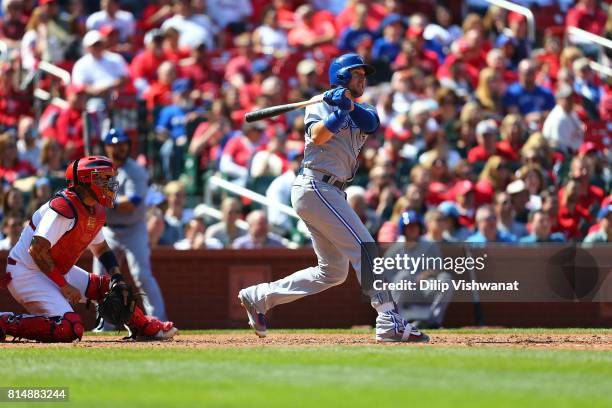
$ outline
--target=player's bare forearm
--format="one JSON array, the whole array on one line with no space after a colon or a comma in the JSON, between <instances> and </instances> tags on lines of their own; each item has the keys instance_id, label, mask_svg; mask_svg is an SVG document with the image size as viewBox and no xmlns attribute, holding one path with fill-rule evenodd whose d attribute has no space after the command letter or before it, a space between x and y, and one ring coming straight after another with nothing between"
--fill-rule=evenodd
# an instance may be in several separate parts
<instances>
[{"instance_id":1,"label":"player's bare forearm","mask_svg":"<svg viewBox=\"0 0 612 408\"><path fill-rule=\"evenodd\" d=\"M46 274L49 274L54 268L54 263L51 257L50 252L51 245L49 241L42 237L38 236L33 236L28 252L40 270Z\"/></svg>"},{"instance_id":2,"label":"player's bare forearm","mask_svg":"<svg viewBox=\"0 0 612 408\"><path fill-rule=\"evenodd\" d=\"M132 212L136 210L136 206L130 201L129 197L125 196L120 196L116 201L114 209L118 212L123 214L127 214Z\"/></svg>"},{"instance_id":3,"label":"player's bare forearm","mask_svg":"<svg viewBox=\"0 0 612 408\"><path fill-rule=\"evenodd\" d=\"M332 138L333 134L330 130L326 128L323 121L320 121L312 125L311 132L313 142L317 145L324 144Z\"/></svg>"}]
</instances>

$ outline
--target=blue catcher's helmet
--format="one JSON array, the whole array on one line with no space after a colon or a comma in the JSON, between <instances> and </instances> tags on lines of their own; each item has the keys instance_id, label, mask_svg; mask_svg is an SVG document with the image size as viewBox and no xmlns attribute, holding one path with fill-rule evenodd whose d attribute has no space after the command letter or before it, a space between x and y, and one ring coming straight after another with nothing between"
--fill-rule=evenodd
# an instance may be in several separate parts
<instances>
[{"instance_id":1,"label":"blue catcher's helmet","mask_svg":"<svg viewBox=\"0 0 612 408\"><path fill-rule=\"evenodd\" d=\"M131 141L128 135L120 128L111 128L106 134L103 139L103 145L113 145L125 142L130 143Z\"/></svg>"},{"instance_id":2,"label":"blue catcher's helmet","mask_svg":"<svg viewBox=\"0 0 612 408\"><path fill-rule=\"evenodd\" d=\"M414 224L418 225L422 231L424 226L423 219L419 213L413 210L407 210L401 214L398 224L398 230L400 234L404 234L404 229L407 225Z\"/></svg>"},{"instance_id":3,"label":"blue catcher's helmet","mask_svg":"<svg viewBox=\"0 0 612 408\"><path fill-rule=\"evenodd\" d=\"M343 87L347 87L351 79L350 69L359 67L363 67L367 76L376 72L374 67L366 63L360 55L355 53L349 53L340 56L333 60L328 70L330 86L334 87L338 86Z\"/></svg>"}]
</instances>

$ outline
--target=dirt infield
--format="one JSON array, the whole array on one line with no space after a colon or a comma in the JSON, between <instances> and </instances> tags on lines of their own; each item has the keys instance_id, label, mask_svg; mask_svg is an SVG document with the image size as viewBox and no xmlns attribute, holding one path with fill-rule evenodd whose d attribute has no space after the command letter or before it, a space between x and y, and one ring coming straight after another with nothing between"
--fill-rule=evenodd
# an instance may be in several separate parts
<instances>
[{"instance_id":1,"label":"dirt infield","mask_svg":"<svg viewBox=\"0 0 612 408\"><path fill-rule=\"evenodd\" d=\"M67 344L54 344L53 347L102 348L225 348L252 347L310 347L375 345L374 334L273 333L263 340L254 335L244 334L191 334L179 335L171 342L137 342L121 340L119 336L85 336L81 342ZM584 334L526 333L515 334L503 333L482 333L478 334L438 333L431 333L431 342L426 345L410 345L394 343L379 344L383 347L402 347L411 346L434 347L438 346L481 347L501 347L569 349L612 350L612 334ZM14 342L0 343L0 348L15 347L49 347L49 345L31 342Z\"/></svg>"}]
</instances>

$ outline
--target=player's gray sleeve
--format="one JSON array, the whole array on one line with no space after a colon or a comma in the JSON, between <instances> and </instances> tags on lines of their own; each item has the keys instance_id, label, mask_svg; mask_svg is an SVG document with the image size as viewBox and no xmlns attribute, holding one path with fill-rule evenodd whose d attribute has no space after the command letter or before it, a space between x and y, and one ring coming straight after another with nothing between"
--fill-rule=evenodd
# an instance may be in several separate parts
<instances>
[{"instance_id":1,"label":"player's gray sleeve","mask_svg":"<svg viewBox=\"0 0 612 408\"><path fill-rule=\"evenodd\" d=\"M148 175L145 170L139 167L135 166L129 166L131 167L126 169L127 175L127 179L126 177L124 194L129 197L137 196L144 200L147 194L148 188Z\"/></svg>"},{"instance_id":2,"label":"player's gray sleeve","mask_svg":"<svg viewBox=\"0 0 612 408\"><path fill-rule=\"evenodd\" d=\"M304 123L305 125L306 137L311 138L310 130L313 125L318 122L321 121L327 117L329 113L325 111L325 106L329 106L324 102L319 103L307 106L305 110Z\"/></svg>"}]
</instances>

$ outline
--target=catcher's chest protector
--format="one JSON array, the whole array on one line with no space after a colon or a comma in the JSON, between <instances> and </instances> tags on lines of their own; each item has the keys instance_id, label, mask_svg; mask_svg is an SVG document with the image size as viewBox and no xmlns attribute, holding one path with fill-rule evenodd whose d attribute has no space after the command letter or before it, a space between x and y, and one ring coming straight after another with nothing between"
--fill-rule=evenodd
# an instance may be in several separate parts
<instances>
[{"instance_id":1,"label":"catcher's chest protector","mask_svg":"<svg viewBox=\"0 0 612 408\"><path fill-rule=\"evenodd\" d=\"M64 274L75 264L104 225L106 220L106 213L103 207L98 204L95 205L93 214L85 207L74 193L68 190L64 190L58 197L54 198L50 204L51 208L67 218L75 218L75 223L72 229L64 234L56 244L51 248L50 252L56 268L59 273Z\"/></svg>"}]
</instances>

